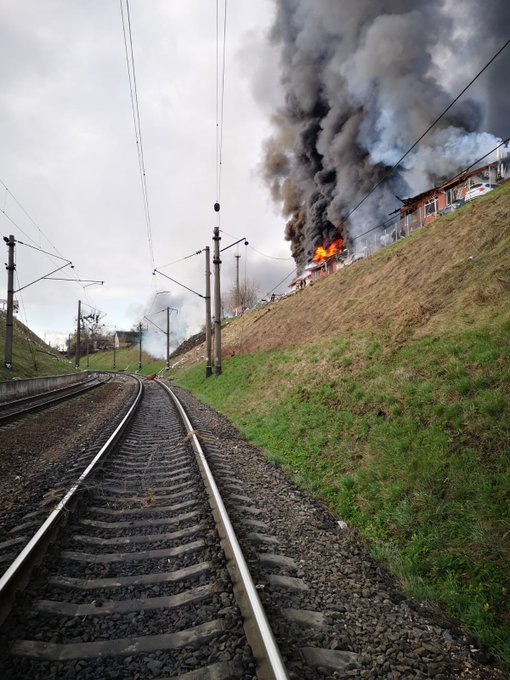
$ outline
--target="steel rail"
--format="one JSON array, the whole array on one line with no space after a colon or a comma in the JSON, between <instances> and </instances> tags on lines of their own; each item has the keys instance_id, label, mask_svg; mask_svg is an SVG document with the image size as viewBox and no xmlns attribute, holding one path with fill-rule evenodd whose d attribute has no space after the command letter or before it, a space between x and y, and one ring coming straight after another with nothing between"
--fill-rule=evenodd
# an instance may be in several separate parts
<instances>
[{"instance_id":1,"label":"steel rail","mask_svg":"<svg viewBox=\"0 0 510 680\"><path fill-rule=\"evenodd\" d=\"M209 497L209 503L216 521L222 545L227 557L227 567L234 583L234 591L244 618L244 627L257 664L257 676L263 680L288 680L288 675L278 648L264 611L233 527L205 455L187 414L177 397L167 385L157 378L156 382L166 390L178 409L193 447L195 454Z\"/></svg>"},{"instance_id":2,"label":"steel rail","mask_svg":"<svg viewBox=\"0 0 510 680\"><path fill-rule=\"evenodd\" d=\"M5 401L0 401L0 409L5 407L14 406L18 404L29 403L34 400L55 394L55 395L78 386L82 386L91 382L97 378L94 376L90 376L85 380L75 382L55 389L51 389L41 392Z\"/></svg>"},{"instance_id":3,"label":"steel rail","mask_svg":"<svg viewBox=\"0 0 510 680\"><path fill-rule=\"evenodd\" d=\"M0 404L0 424L15 420L20 417L29 413L48 408L91 390L107 382L109 379L96 382L97 378L91 378L86 381L35 395L28 396L17 400L13 400L9 402L4 402ZM12 412L4 413L2 411L15 408L17 404L26 406ZM36 402L31 405L28 405L32 402Z\"/></svg>"},{"instance_id":4,"label":"steel rail","mask_svg":"<svg viewBox=\"0 0 510 680\"><path fill-rule=\"evenodd\" d=\"M73 502L77 500L78 493L82 490L84 483L98 465L115 444L134 414L143 394L143 382L137 377L138 391L127 413L107 441L86 468L77 480L66 493L27 544L0 578L0 625L4 621L9 612L17 589L21 587L29 575L40 553L58 527L59 521L61 521Z\"/></svg>"}]
</instances>

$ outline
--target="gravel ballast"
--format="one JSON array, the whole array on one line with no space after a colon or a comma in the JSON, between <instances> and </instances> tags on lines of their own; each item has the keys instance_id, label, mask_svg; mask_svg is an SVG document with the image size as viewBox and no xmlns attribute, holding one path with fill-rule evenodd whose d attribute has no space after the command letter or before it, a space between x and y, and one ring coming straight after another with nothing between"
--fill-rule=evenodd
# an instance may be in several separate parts
<instances>
[{"instance_id":1,"label":"gravel ballast","mask_svg":"<svg viewBox=\"0 0 510 680\"><path fill-rule=\"evenodd\" d=\"M0 428L0 542L7 538L7 532L18 523L29 513L41 511L58 501L71 482L77 479L89 461L101 447L122 417L136 389L135 380L121 376L82 396Z\"/></svg>"},{"instance_id":2,"label":"gravel ballast","mask_svg":"<svg viewBox=\"0 0 510 680\"><path fill-rule=\"evenodd\" d=\"M248 443L228 420L183 390L174 388L179 397L195 414L193 425L212 452L211 467L219 466L223 474L230 470L230 483L227 475L224 487L232 486L231 501L226 487L227 506L234 516L254 523L250 529L244 524L236 524L242 546L250 557L250 567L262 601L277 635L283 634L282 651L293 677L301 677L292 671L296 650L284 648L292 628L298 640L301 627L301 654L315 666L315 673L302 677L375 678L463 678L471 680L493 680L505 678L505 673L492 665L490 656L442 614L406 598L393 577L373 559L367 547L354 530L294 484L277 464L266 459L260 449ZM331 651L317 660L307 644L307 634L315 647ZM311 611L324 615L319 623ZM308 623L309 632L304 632L303 619ZM274 558L275 553L284 557L283 561ZM289 609L309 613L293 614Z\"/></svg>"}]
</instances>

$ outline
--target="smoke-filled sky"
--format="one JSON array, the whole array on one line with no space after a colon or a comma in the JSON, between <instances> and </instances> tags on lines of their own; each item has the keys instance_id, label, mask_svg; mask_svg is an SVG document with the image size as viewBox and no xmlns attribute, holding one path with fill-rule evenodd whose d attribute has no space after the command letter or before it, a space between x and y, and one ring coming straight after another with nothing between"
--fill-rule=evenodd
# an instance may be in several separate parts
<instances>
[{"instance_id":1,"label":"smoke-filled sky","mask_svg":"<svg viewBox=\"0 0 510 680\"><path fill-rule=\"evenodd\" d=\"M223 253L222 285L229 289L235 280L235 255L240 254L240 277L253 281L262 296L283 280L276 292L285 290L296 261L302 267L316 244L346 233L352 237L399 206L396 196L411 196L472 161L509 133L509 49L499 58L389 180L345 224L343 218L362 195L376 182L508 38L510 4L504 0L466 0L461 4L451 0L265 0L228 3L221 196L222 247L245 236L251 245ZM113 0L0 0L0 181L0 222L3 236L13 233L17 239L72 260L75 268L54 275L104 280L103 286L44 280L21 291L22 320L46 339L57 340L73 330L78 299L100 311L110 328L130 329L144 314L154 314L168 305L179 310L171 319L176 341L198 330L203 322L203 300L162 277L153 275L139 176L119 2ZM216 197L216 3L212 0L130 0L131 21L155 266L199 293L204 293L203 256L181 259L209 244L217 218L212 208ZM61 262L20 244L16 247L17 289L57 267ZM164 336L155 330L153 339L164 351ZM0 279L0 298L5 298L6 272ZM150 317L162 326L164 314Z\"/></svg>"},{"instance_id":2,"label":"smoke-filled sky","mask_svg":"<svg viewBox=\"0 0 510 680\"><path fill-rule=\"evenodd\" d=\"M314 0L277 0L277 16L271 39L279 51L284 103L274 115L274 134L266 143L265 173L275 199L282 202L287 219L286 233L297 261L305 265L316 246L342 236L353 240L396 207L396 196L405 197L418 193L455 174L498 144L497 136L509 137L509 80L510 52L509 48L447 114L392 175L350 216L351 211L387 172L509 38L510 3L506 0L470 0L460 3L450 0Z\"/></svg>"}]
</instances>

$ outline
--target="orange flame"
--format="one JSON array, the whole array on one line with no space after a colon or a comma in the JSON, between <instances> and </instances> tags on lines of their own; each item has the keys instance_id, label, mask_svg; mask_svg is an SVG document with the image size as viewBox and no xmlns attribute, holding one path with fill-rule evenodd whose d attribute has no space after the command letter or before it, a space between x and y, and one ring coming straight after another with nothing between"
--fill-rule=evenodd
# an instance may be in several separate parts
<instances>
[{"instance_id":1,"label":"orange flame","mask_svg":"<svg viewBox=\"0 0 510 680\"><path fill-rule=\"evenodd\" d=\"M337 239L330 244L326 247L323 245L316 246L312 260L315 262L321 262L328 258L332 257L343 250L343 239Z\"/></svg>"}]
</instances>

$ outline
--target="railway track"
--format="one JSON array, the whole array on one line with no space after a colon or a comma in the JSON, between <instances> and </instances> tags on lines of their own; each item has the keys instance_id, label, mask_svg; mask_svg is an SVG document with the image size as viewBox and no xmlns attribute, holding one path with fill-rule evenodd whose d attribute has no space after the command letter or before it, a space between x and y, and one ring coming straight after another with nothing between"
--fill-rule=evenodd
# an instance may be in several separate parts
<instances>
[{"instance_id":1,"label":"railway track","mask_svg":"<svg viewBox=\"0 0 510 680\"><path fill-rule=\"evenodd\" d=\"M0 580L0 677L16 679L163 678L172 680L279 679L314 680L321 678L456 678L494 680L504 677L495 669L484 669L472 659L469 641L409 606L361 545L318 505L311 503L274 467L264 460L217 415L184 392L177 391L192 419L191 424L161 385L150 380L130 411L122 407L123 424L95 454L84 457L88 470L74 473L74 490L63 497L48 515L48 502L10 528L7 541L24 546L27 530L35 534Z\"/></svg>"},{"instance_id":2,"label":"railway track","mask_svg":"<svg viewBox=\"0 0 510 680\"><path fill-rule=\"evenodd\" d=\"M249 573L200 445L189 423L187 432L164 386L149 382L120 444L109 454L110 445L104 447L96 462L108 455L99 474L82 474L72 494L68 493L22 553L0 581L1 602L8 603L19 584L26 581L48 532L52 533L64 517L68 521L8 615L8 604L3 609L1 672L3 678L69 677L92 678L115 677L254 678L283 678L287 676Z\"/></svg>"},{"instance_id":3,"label":"railway track","mask_svg":"<svg viewBox=\"0 0 510 680\"><path fill-rule=\"evenodd\" d=\"M102 377L93 376L83 382L42 393L0 403L0 425L6 424L26 415L32 413L54 406L76 396L79 396L107 382L111 378L107 375Z\"/></svg>"}]
</instances>

